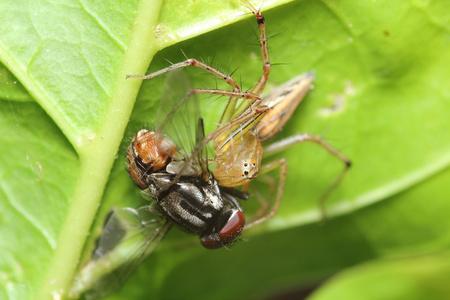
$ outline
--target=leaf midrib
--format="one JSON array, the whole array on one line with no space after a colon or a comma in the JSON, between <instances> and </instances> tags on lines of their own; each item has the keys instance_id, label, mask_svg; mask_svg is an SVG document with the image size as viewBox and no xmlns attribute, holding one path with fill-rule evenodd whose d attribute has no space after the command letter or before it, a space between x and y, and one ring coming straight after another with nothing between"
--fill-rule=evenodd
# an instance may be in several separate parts
<instances>
[{"instance_id":1,"label":"leaf midrib","mask_svg":"<svg viewBox=\"0 0 450 300\"><path fill-rule=\"evenodd\" d=\"M129 46L122 63L108 110L105 115L104 122L94 134L89 133L71 140L80 158L80 171L66 219L61 229L56 247L45 276L37 294L37 299L48 299L56 295L65 294L70 286L82 249L103 194L106 183L134 105L141 83L139 80L126 80L125 74L141 74L145 72L154 54L159 50L154 43L154 29L158 22L162 0L144 0L139 3L138 11L132 32ZM139 60L133 59L139 56Z\"/></svg>"}]
</instances>

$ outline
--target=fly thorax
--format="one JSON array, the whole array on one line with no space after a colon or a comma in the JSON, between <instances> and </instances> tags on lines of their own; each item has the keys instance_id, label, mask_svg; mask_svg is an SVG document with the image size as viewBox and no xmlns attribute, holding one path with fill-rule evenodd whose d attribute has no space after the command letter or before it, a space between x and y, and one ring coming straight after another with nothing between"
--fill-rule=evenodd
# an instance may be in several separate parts
<instances>
[{"instance_id":1,"label":"fly thorax","mask_svg":"<svg viewBox=\"0 0 450 300\"><path fill-rule=\"evenodd\" d=\"M216 184L209 185L202 180L192 177L184 177L183 182L179 182L172 186L166 191L162 192L157 200L161 210L171 221L189 233L198 234L202 233L213 221L223 208L224 204L221 195L217 194L218 188Z\"/></svg>"}]
</instances>

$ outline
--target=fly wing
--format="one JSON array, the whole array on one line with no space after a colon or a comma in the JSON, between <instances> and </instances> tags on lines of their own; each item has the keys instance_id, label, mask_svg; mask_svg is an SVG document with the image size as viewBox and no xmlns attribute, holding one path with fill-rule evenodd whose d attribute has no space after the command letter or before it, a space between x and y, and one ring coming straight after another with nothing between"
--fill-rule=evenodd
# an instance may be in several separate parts
<instances>
[{"instance_id":1,"label":"fly wing","mask_svg":"<svg viewBox=\"0 0 450 300\"><path fill-rule=\"evenodd\" d=\"M191 83L186 73L180 70L175 70L168 74L164 83L162 91L162 95L156 121L156 131L164 136L169 137L176 145L182 154L190 153L194 146L195 140L196 121L199 113L199 109L196 97L188 94L191 89Z\"/></svg>"},{"instance_id":2,"label":"fly wing","mask_svg":"<svg viewBox=\"0 0 450 300\"><path fill-rule=\"evenodd\" d=\"M197 153L196 161L200 163L199 164L201 169L201 173L205 181L208 181L210 173L209 172L207 163L208 159L207 147L203 147L200 152ZM196 133L196 145L200 145L205 138L205 135L204 122L202 118L198 118Z\"/></svg>"},{"instance_id":3,"label":"fly wing","mask_svg":"<svg viewBox=\"0 0 450 300\"><path fill-rule=\"evenodd\" d=\"M73 296L78 296L83 292L86 299L96 299L104 297L113 293L121 287L133 273L138 266L155 250L159 243L173 224L160 216L159 212L151 206L145 206L138 209L124 208L113 211L107 221L97 242L97 246L90 261L83 267L76 277L70 293Z\"/></svg>"},{"instance_id":4,"label":"fly wing","mask_svg":"<svg viewBox=\"0 0 450 300\"><path fill-rule=\"evenodd\" d=\"M157 115L156 128L157 135L156 142L161 151L172 157L173 161L168 168L168 173L178 174L182 169L183 175L197 175L201 174L203 169L201 165L205 160L198 156L191 157L189 166L184 166L184 162L189 158L196 148L198 136L198 121L200 118L200 111L197 99L195 95L190 93L191 89L191 83L186 73L180 70L176 70L169 73L166 78L163 89L159 110ZM171 151L167 151L166 147L168 138L176 145L177 149L176 155L171 154Z\"/></svg>"}]
</instances>

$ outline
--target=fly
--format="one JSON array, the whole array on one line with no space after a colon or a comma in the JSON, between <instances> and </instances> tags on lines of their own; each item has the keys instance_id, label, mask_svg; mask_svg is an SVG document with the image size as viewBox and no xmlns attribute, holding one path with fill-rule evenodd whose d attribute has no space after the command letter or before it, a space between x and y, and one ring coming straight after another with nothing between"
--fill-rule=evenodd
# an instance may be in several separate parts
<instances>
[{"instance_id":1,"label":"fly","mask_svg":"<svg viewBox=\"0 0 450 300\"><path fill-rule=\"evenodd\" d=\"M230 188L220 187L208 169L207 162L201 157L207 153L198 154L194 159L190 159L190 150L196 148L196 143L204 139L203 119L195 115L196 122L189 120L181 129L174 123L184 116L170 114L165 116L162 107L159 114L161 119L156 131L140 130L133 138L127 150L127 170L149 204L137 209L127 207L114 210L107 219L91 258L76 276L70 293L70 297L76 297L83 293L87 299L95 299L107 296L119 289L135 270L157 247L171 227L175 225L188 233L199 236L201 244L208 249L215 249L229 246L238 239L245 225L245 218L243 210L238 201L248 199L247 194ZM186 81L181 73L174 72L166 81L166 87ZM163 98L161 102L165 107L173 99ZM167 134L172 134L177 142L173 141ZM170 131L177 128L178 135ZM189 167L182 166L189 161ZM198 111L195 107L192 111ZM184 138L184 143L180 140Z\"/></svg>"}]
</instances>

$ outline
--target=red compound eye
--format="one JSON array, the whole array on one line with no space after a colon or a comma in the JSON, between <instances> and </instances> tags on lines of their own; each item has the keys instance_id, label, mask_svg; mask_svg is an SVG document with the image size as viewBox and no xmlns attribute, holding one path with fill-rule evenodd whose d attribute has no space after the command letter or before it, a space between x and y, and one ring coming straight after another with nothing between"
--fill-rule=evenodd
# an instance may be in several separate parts
<instances>
[{"instance_id":1,"label":"red compound eye","mask_svg":"<svg viewBox=\"0 0 450 300\"><path fill-rule=\"evenodd\" d=\"M236 210L230 217L225 225L218 234L214 233L210 235L202 237L201 242L204 247L208 249L217 249L222 247L225 245L229 244L235 240L240 234L244 226L245 222L245 217L243 212Z\"/></svg>"},{"instance_id":2,"label":"red compound eye","mask_svg":"<svg viewBox=\"0 0 450 300\"><path fill-rule=\"evenodd\" d=\"M227 223L222 229L219 233L219 238L222 242L223 244L227 244L234 241L240 234L244 226L245 222L245 217L242 211L236 211L230 218Z\"/></svg>"}]
</instances>

